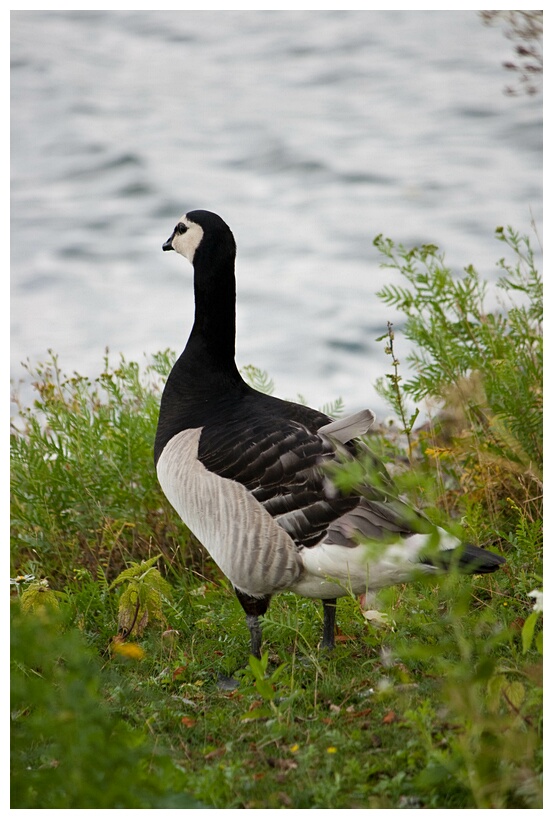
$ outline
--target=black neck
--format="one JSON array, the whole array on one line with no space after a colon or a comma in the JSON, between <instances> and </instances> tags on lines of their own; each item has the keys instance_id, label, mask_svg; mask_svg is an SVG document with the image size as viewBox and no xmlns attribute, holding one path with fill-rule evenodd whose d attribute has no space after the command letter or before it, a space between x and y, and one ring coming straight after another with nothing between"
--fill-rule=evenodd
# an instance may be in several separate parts
<instances>
[{"instance_id":1,"label":"black neck","mask_svg":"<svg viewBox=\"0 0 553 819\"><path fill-rule=\"evenodd\" d=\"M205 388L215 390L217 381L221 379L225 383L236 378L240 379L235 363L236 303L236 289L234 268L235 256L233 249L216 245L209 246L205 249L200 244L194 262L194 280L195 314L194 324L186 347L179 361L179 377L188 380L192 377L199 389ZM216 384L211 384L214 377Z\"/></svg>"},{"instance_id":2,"label":"black neck","mask_svg":"<svg viewBox=\"0 0 553 819\"><path fill-rule=\"evenodd\" d=\"M224 254L211 252L208 256L199 247L194 269L195 321L185 352L201 359L198 363L229 373L235 369L235 331L236 289L234 267L234 255L229 253Z\"/></svg>"},{"instance_id":3,"label":"black neck","mask_svg":"<svg viewBox=\"0 0 553 819\"><path fill-rule=\"evenodd\" d=\"M234 268L234 252L216 247L208 252L201 252L201 245L196 253L194 268L195 314L194 324L186 346L173 368L167 381L162 398L160 418L156 442L157 458L165 443L178 431L204 425L207 414L217 405L226 402L233 394L242 393L248 389L241 377L235 363L235 312L236 292Z\"/></svg>"}]
</instances>

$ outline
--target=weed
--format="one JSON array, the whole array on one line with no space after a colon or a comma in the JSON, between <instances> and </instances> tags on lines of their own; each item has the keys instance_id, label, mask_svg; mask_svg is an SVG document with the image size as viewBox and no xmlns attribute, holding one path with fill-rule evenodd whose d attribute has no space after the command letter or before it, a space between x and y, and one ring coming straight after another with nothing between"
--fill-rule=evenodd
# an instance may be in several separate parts
<instances>
[{"instance_id":1,"label":"weed","mask_svg":"<svg viewBox=\"0 0 553 819\"><path fill-rule=\"evenodd\" d=\"M109 708L105 701L104 680L96 657L77 630L68 626L67 617L49 607L43 607L33 615L22 611L16 603L12 612L12 808L87 808L202 807L183 792L186 777L170 758L157 751L146 731L131 727Z\"/></svg>"},{"instance_id":2,"label":"weed","mask_svg":"<svg viewBox=\"0 0 553 819\"><path fill-rule=\"evenodd\" d=\"M146 559L159 551L179 573L184 565L202 563L185 526L174 516L159 487L153 464L152 443L155 432L162 378L168 374L173 358L168 352L154 357L141 374L138 363L122 360L113 368L106 353L103 373L93 381L76 373L70 377L64 375L54 353L45 363L26 367L37 397L31 408L23 405L17 395L18 416L12 427L12 549L17 561L17 571L49 577L52 584L61 587L85 569L93 576L104 575L109 582L125 568L129 557Z\"/></svg>"},{"instance_id":3,"label":"weed","mask_svg":"<svg viewBox=\"0 0 553 819\"><path fill-rule=\"evenodd\" d=\"M462 278L454 275L434 245L406 250L379 236L374 242L386 259L386 266L397 270L407 281L407 286L387 285L380 292L381 299L406 314L404 334L414 344L407 358L413 376L400 384L396 366L391 383L378 382L379 389L395 410L406 401L438 403L442 410L419 434L420 455L432 472L440 477L442 502L458 505L460 497L466 506L486 510L488 534L518 524L516 507L523 507L526 520L542 521L542 509L543 321L542 285L529 241L509 229L498 228L495 235L509 247L515 262L500 261L499 291L506 294L510 303L505 309L491 312L485 306L487 287L472 265L468 265Z\"/></svg>"},{"instance_id":4,"label":"weed","mask_svg":"<svg viewBox=\"0 0 553 819\"><path fill-rule=\"evenodd\" d=\"M160 555L140 563L134 563L118 575L111 585L110 589L123 584L124 588L119 599L118 630L124 640L132 633L140 636L150 621L165 622L162 610L164 602L171 602L172 596L172 590L169 584L161 575L159 571L155 566L159 559Z\"/></svg>"}]
</instances>

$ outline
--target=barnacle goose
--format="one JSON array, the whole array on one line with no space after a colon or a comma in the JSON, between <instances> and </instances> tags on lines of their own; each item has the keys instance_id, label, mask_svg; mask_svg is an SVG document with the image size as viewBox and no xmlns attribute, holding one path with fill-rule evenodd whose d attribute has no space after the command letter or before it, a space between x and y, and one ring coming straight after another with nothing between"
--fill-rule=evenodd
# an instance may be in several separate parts
<instances>
[{"instance_id":1,"label":"barnacle goose","mask_svg":"<svg viewBox=\"0 0 553 819\"><path fill-rule=\"evenodd\" d=\"M493 572L505 561L501 556L464 544L440 529L438 550L428 557L428 547L435 534L417 522L424 520L399 501L372 487L340 495L329 479L324 463L358 455L364 445L356 439L365 434L375 418L369 409L335 422L319 411L257 392L242 379L235 362L235 241L231 230L217 214L197 209L181 217L162 250L180 252L194 267L195 320L186 347L171 371L163 391L155 444L155 461L159 482L168 500L229 579L246 614L253 655L260 657L261 631L259 616L266 613L272 594L286 590L323 601L323 647L334 647L336 598L353 593L358 595L412 579L416 572L440 572L453 562L468 572ZM390 544L376 553L361 542L368 540Z\"/></svg>"}]
</instances>

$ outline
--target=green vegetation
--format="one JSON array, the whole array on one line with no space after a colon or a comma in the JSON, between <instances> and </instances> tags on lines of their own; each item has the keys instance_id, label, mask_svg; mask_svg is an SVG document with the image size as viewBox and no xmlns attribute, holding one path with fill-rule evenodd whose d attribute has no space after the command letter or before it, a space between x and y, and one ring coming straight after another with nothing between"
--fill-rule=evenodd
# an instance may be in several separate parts
<instances>
[{"instance_id":1,"label":"green vegetation","mask_svg":"<svg viewBox=\"0 0 553 819\"><path fill-rule=\"evenodd\" d=\"M89 648L79 631L46 604L24 614L17 605L13 609L11 654L12 662L12 806L18 808L170 808L193 808L202 806L186 795L184 774L167 753L160 752L144 724L137 727L120 716L117 700L124 698L129 684L121 667L102 671L98 655Z\"/></svg>"},{"instance_id":2,"label":"green vegetation","mask_svg":"<svg viewBox=\"0 0 553 819\"><path fill-rule=\"evenodd\" d=\"M318 603L287 594L276 596L265 619L263 659L247 658L249 640L243 614L231 588L167 504L157 484L151 456L160 390L173 361L170 353L159 354L142 367L122 359L114 368L106 355L103 373L95 380L63 374L55 356L28 371L38 397L30 409L20 403L12 432L12 808L537 808L541 806L541 700L542 382L541 283L528 242L509 230L499 232L514 262L501 261L498 287L507 304L492 310L484 283L472 267L454 276L434 246L405 250L380 237L375 241L386 262L406 284L387 284L379 297L406 316L399 336L390 325L385 340L393 367L379 387L397 414L398 423L366 439L370 447L392 464L398 488L438 523L451 522L464 538L505 554L508 564L493 576L422 581L384 591L370 606L350 597L339 601L337 648L332 654L318 651L323 611ZM268 376L250 367L245 374L258 388L273 389ZM405 337L412 342L407 379L397 355ZM359 480L359 467L343 467L342 483ZM433 420L417 427L417 414L430 409Z\"/></svg>"}]
</instances>

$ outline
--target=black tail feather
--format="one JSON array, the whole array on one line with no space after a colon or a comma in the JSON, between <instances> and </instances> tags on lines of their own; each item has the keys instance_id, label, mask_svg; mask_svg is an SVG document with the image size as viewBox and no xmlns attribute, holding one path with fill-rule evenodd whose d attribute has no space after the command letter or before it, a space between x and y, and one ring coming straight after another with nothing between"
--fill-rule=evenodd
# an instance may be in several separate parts
<instances>
[{"instance_id":1,"label":"black tail feather","mask_svg":"<svg viewBox=\"0 0 553 819\"><path fill-rule=\"evenodd\" d=\"M422 559L421 562L443 570L447 570L455 568L464 573L473 574L493 573L506 562L505 558L487 550L468 544L463 544L457 548L439 551Z\"/></svg>"}]
</instances>

